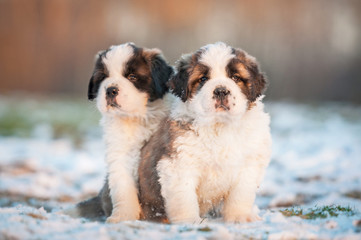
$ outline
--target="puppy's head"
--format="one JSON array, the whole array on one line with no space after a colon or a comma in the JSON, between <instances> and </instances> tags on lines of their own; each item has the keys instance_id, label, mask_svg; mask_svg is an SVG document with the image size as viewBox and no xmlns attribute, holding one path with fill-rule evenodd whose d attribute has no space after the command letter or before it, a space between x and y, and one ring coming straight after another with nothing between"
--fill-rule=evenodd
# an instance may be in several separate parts
<instances>
[{"instance_id":1,"label":"puppy's head","mask_svg":"<svg viewBox=\"0 0 361 240\"><path fill-rule=\"evenodd\" d=\"M108 49L97 54L94 71L89 83L88 92L88 99L92 100L96 99L99 111L103 114L138 115L144 115L146 112L147 103L162 98L167 91L167 87L166 83L173 72L172 68L167 64L162 55L160 50L156 49L150 49L140 48L131 43L127 43L117 46L113 46Z\"/></svg>"},{"instance_id":2,"label":"puppy's head","mask_svg":"<svg viewBox=\"0 0 361 240\"><path fill-rule=\"evenodd\" d=\"M176 75L170 80L169 85L172 92L187 104L189 110L200 117L210 117L218 119L227 118L233 116L240 116L244 114L247 109L251 107L253 102L263 93L266 87L266 80L264 76L260 71L257 63L255 59L242 50L233 48L223 43L206 45L193 54L183 56L178 62Z\"/></svg>"}]
</instances>

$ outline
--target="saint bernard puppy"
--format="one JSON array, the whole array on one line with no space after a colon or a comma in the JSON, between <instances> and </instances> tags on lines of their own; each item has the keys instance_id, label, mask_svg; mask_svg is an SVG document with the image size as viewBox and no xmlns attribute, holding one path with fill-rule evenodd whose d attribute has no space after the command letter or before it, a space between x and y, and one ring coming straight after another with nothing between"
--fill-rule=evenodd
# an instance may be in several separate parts
<instances>
[{"instance_id":1,"label":"saint bernard puppy","mask_svg":"<svg viewBox=\"0 0 361 240\"><path fill-rule=\"evenodd\" d=\"M230 47L223 43L215 43L201 48L193 54L185 56L177 63L177 74L171 78L169 85L171 90L178 98L174 103L169 117L162 123L162 127L152 136L142 150L139 168L139 197L142 207L144 219L159 221L164 221L168 220L172 223L201 223L204 216L213 208L221 208L221 214L226 222L248 222L261 219L253 210L257 189L263 177L271 156L271 138L269 125L270 121L269 115L263 111L262 95L266 86L266 79L261 72L255 59L244 51Z\"/></svg>"},{"instance_id":2,"label":"saint bernard puppy","mask_svg":"<svg viewBox=\"0 0 361 240\"><path fill-rule=\"evenodd\" d=\"M141 149L144 144L157 129L161 120L168 115L173 97L168 91L167 83L174 70L165 61L160 50L140 48L131 43L127 43L117 46L113 46L97 55L94 71L89 83L88 96L90 100L96 99L97 107L102 115L101 124L103 128L106 152L107 176L106 183L98 196L78 204L77 209L78 214L71 214L86 217L96 217L107 216L107 222L115 223L121 221L139 219L141 210L138 198L138 167ZM105 198L112 200L105 203L101 200Z\"/></svg>"}]
</instances>

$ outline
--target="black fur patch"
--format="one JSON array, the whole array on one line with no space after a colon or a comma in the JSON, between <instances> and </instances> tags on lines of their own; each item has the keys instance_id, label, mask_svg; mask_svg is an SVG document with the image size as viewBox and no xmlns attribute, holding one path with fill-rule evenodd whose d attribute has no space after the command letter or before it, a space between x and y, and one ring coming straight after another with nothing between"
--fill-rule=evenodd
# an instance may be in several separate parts
<instances>
[{"instance_id":1,"label":"black fur patch","mask_svg":"<svg viewBox=\"0 0 361 240\"><path fill-rule=\"evenodd\" d=\"M188 70L191 58L191 55L188 55L184 57L178 62L176 75L173 76L169 82L169 87L173 94L180 98L184 103L188 98L189 94L188 85L189 74Z\"/></svg>"},{"instance_id":2,"label":"black fur patch","mask_svg":"<svg viewBox=\"0 0 361 240\"><path fill-rule=\"evenodd\" d=\"M153 59L151 59L151 75L153 80L151 85L150 100L150 101L154 101L155 100L163 97L164 95L168 90L168 88L167 83L173 73L173 68L167 64L163 58L159 55L155 55Z\"/></svg>"},{"instance_id":3,"label":"black fur patch","mask_svg":"<svg viewBox=\"0 0 361 240\"><path fill-rule=\"evenodd\" d=\"M76 207L78 210L80 216L86 218L94 220L98 220L102 221L106 219L105 218L110 216L113 208L110 195L110 191L108 183L108 178L107 176L105 183L97 196L81 202L76 205Z\"/></svg>"},{"instance_id":4,"label":"black fur patch","mask_svg":"<svg viewBox=\"0 0 361 240\"><path fill-rule=\"evenodd\" d=\"M124 77L134 74L137 78L137 80L132 82L135 87L139 90L143 92L147 92L149 96L149 101L153 101L163 97L168 90L167 83L173 72L172 67L168 65L161 55L150 50L139 48L133 45L132 44L134 56L129 60L126 66L124 73Z\"/></svg>"},{"instance_id":5,"label":"black fur patch","mask_svg":"<svg viewBox=\"0 0 361 240\"><path fill-rule=\"evenodd\" d=\"M143 147L141 150L141 159L138 170L139 180L139 198L142 208L142 212L143 214L142 219L160 222L167 222L167 218L164 201L161 191L161 186L159 180L160 178L158 174L157 168L159 161L165 158L172 158L177 152L177 148L173 147L174 142L177 137L184 134L188 131L192 131L190 127L190 123L185 123L171 120L167 118L163 120L160 126L163 126L157 130Z\"/></svg>"},{"instance_id":6,"label":"black fur patch","mask_svg":"<svg viewBox=\"0 0 361 240\"><path fill-rule=\"evenodd\" d=\"M247 68L251 74L252 78L250 84L251 82L250 95L250 101L253 102L260 96L264 93L267 87L267 80L264 74L265 73L260 72L257 64L252 62L251 64L247 65Z\"/></svg>"},{"instance_id":7,"label":"black fur patch","mask_svg":"<svg viewBox=\"0 0 361 240\"><path fill-rule=\"evenodd\" d=\"M94 100L97 96L100 85L103 80L109 76L108 70L103 62L103 58L109 50L109 49L98 54L96 61L94 70L91 78L90 79L88 87L88 99L90 100Z\"/></svg>"}]
</instances>

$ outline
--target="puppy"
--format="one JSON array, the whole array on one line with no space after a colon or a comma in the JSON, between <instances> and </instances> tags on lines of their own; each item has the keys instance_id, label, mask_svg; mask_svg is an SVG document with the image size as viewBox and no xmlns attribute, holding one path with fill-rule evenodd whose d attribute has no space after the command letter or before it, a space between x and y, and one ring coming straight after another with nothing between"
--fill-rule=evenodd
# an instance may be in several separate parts
<instances>
[{"instance_id":1,"label":"puppy","mask_svg":"<svg viewBox=\"0 0 361 240\"><path fill-rule=\"evenodd\" d=\"M266 79L260 71L255 59L242 50L233 48L223 43L215 43L201 48L193 54L185 56L178 62L176 75L170 80L170 90L178 97L173 106L169 117L162 123L162 127L154 134L142 149L139 170L140 199L145 219L164 221L168 220L173 223L202 223L202 217L212 209L222 206L221 213L226 222L247 222L259 220L259 216L252 211L257 189L263 177L271 155L271 139L269 126L270 120L269 115L263 111L262 95L266 86Z\"/></svg>"},{"instance_id":2,"label":"puppy","mask_svg":"<svg viewBox=\"0 0 361 240\"><path fill-rule=\"evenodd\" d=\"M138 199L138 176L137 172L141 148L158 127L161 119L168 115L172 97L171 94L167 94L168 88L166 84L174 70L166 62L162 55L160 50L140 48L131 43L127 43L111 47L107 50L99 53L96 58L95 68L89 83L88 96L90 100L96 99L97 107L102 115L101 124L103 128L106 152L107 178L105 185L97 197L78 204L77 209L78 215L85 217L95 217L108 216L107 222L115 223L120 221L140 219L140 205ZM101 199L112 199L105 202Z\"/></svg>"}]
</instances>

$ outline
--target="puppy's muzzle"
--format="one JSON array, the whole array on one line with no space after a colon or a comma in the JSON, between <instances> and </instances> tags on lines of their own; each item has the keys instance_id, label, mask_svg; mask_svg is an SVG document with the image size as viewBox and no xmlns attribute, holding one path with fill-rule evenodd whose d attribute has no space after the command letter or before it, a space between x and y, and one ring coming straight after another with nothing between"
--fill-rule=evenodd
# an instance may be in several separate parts
<instances>
[{"instance_id":1,"label":"puppy's muzzle","mask_svg":"<svg viewBox=\"0 0 361 240\"><path fill-rule=\"evenodd\" d=\"M230 110L229 104L228 97L231 93L226 87L222 86L217 86L213 92L213 100L214 98L216 102L215 105L215 109L218 111L226 111Z\"/></svg>"},{"instance_id":2,"label":"puppy's muzzle","mask_svg":"<svg viewBox=\"0 0 361 240\"><path fill-rule=\"evenodd\" d=\"M106 89L106 95L107 105L109 105L113 107L117 106L118 105L116 101L116 96L118 95L119 89L116 87L113 86Z\"/></svg>"},{"instance_id":3,"label":"puppy's muzzle","mask_svg":"<svg viewBox=\"0 0 361 240\"><path fill-rule=\"evenodd\" d=\"M213 93L216 98L224 98L230 94L230 91L226 89L228 88L223 87L217 87L214 91Z\"/></svg>"},{"instance_id":4,"label":"puppy's muzzle","mask_svg":"<svg viewBox=\"0 0 361 240\"><path fill-rule=\"evenodd\" d=\"M109 87L108 89L107 87L106 94L107 98L114 98L118 95L118 91L119 91L117 87Z\"/></svg>"}]
</instances>

